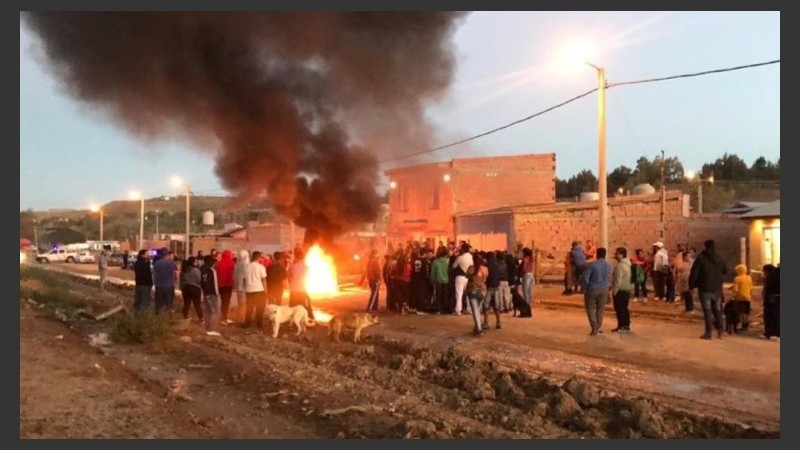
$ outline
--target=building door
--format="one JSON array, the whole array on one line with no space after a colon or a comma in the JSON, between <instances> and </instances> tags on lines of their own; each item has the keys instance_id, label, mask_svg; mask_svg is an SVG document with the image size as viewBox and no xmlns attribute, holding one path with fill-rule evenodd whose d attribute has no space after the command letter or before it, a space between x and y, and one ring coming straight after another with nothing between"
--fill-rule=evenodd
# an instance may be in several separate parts
<instances>
[{"instance_id":1,"label":"building door","mask_svg":"<svg viewBox=\"0 0 800 450\"><path fill-rule=\"evenodd\" d=\"M763 230L763 236L764 260L764 264L771 264L777 266L780 262L780 227L765 227Z\"/></svg>"}]
</instances>

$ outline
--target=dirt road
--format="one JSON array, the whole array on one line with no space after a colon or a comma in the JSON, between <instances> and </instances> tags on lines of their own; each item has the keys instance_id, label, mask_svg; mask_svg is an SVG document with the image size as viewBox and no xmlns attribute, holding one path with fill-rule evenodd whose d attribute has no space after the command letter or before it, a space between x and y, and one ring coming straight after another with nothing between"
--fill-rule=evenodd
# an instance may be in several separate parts
<instances>
[{"instance_id":1,"label":"dirt road","mask_svg":"<svg viewBox=\"0 0 800 450\"><path fill-rule=\"evenodd\" d=\"M64 351L38 352L34 346L48 346L56 330L37 334L44 326L22 325L44 312L22 301L21 372L30 380L21 382L21 436L136 436L137 425L119 429L116 435L102 426L92 427L90 418L79 428L68 422L37 430L34 418L50 417L54 425L60 416L34 388L39 384L57 384L47 377L48 368L76 364L73 384L95 385L97 376L109 380L108 388L95 398L82 398L76 389L63 389L64 395L78 395L72 415L102 410L104 402L113 405L125 391L127 396L155 399L152 405L164 416L163 429L145 429L155 436L272 437L631 437L779 437L780 422L780 343L740 335L708 342L697 339L703 327L697 319L633 313L633 333L625 335L607 334L591 338L583 311L557 298L547 302L547 289L539 289L543 303L536 305L534 319L503 317L503 330L490 330L481 340L470 337L470 317L381 314L382 324L366 330L363 344L331 342L323 325L310 329L309 340L299 340L287 333L277 340L233 327L222 328L222 338L207 337L196 324L157 345L109 345L102 354L82 343L82 334L101 331L104 325L71 320L75 331L66 330L58 345L70 345L75 354ZM331 313L362 309L366 303L366 292L355 289L329 300L317 300L317 307ZM68 285L90 297L98 295L96 287L74 279ZM159 417L147 411L148 403L134 401L136 415ZM111 306L117 297L130 302L131 292L105 293ZM605 329L613 328L614 315L608 314ZM99 357L105 372L92 366ZM26 359L25 353L38 355L36 361Z\"/></svg>"}]
</instances>

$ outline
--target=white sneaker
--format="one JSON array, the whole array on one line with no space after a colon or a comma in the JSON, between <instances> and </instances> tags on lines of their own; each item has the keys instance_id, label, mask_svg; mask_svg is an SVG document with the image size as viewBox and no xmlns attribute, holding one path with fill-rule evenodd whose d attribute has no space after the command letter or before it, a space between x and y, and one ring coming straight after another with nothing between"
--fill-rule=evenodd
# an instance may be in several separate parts
<instances>
[{"instance_id":1,"label":"white sneaker","mask_svg":"<svg viewBox=\"0 0 800 450\"><path fill-rule=\"evenodd\" d=\"M208 331L205 333L209 336L221 336L221 333L220 333L216 331Z\"/></svg>"},{"instance_id":2,"label":"white sneaker","mask_svg":"<svg viewBox=\"0 0 800 450\"><path fill-rule=\"evenodd\" d=\"M634 303L638 303L640 301L638 297L634 297L633 300Z\"/></svg>"}]
</instances>

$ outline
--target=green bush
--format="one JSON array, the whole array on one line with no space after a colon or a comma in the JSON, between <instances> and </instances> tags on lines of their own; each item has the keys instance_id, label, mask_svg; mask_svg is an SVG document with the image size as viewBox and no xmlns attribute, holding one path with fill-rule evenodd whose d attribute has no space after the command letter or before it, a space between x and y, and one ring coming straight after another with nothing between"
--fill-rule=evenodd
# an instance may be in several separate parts
<instances>
[{"instance_id":1,"label":"green bush","mask_svg":"<svg viewBox=\"0 0 800 450\"><path fill-rule=\"evenodd\" d=\"M127 314L117 319L112 328L110 336L115 343L129 343L138 344L155 342L166 337L171 333L177 322L170 314L155 314L151 312Z\"/></svg>"}]
</instances>

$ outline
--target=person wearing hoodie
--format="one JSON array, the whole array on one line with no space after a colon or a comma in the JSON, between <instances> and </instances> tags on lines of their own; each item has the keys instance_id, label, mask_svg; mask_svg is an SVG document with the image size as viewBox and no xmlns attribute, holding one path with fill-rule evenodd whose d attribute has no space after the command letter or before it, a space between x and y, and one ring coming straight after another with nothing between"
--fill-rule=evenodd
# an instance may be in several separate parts
<instances>
[{"instance_id":1,"label":"person wearing hoodie","mask_svg":"<svg viewBox=\"0 0 800 450\"><path fill-rule=\"evenodd\" d=\"M617 327L611 332L630 332L630 320L629 303L633 286L631 278L631 262L627 256L627 249L623 247L618 247L615 252L614 257L617 262L612 274L611 291L614 309L617 319Z\"/></svg>"},{"instance_id":2,"label":"person wearing hoodie","mask_svg":"<svg viewBox=\"0 0 800 450\"><path fill-rule=\"evenodd\" d=\"M721 298L723 278L729 272L721 257L715 252L715 240L707 240L704 244L704 249L698 256L692 266L689 278L690 289L697 289L704 316L705 333L699 337L707 340L712 338L712 327L717 328L718 338L722 339L723 327L721 313Z\"/></svg>"},{"instance_id":3,"label":"person wearing hoodie","mask_svg":"<svg viewBox=\"0 0 800 450\"><path fill-rule=\"evenodd\" d=\"M216 265L217 278L220 298L220 322L224 325L232 323L228 318L228 314L234 285L234 279L235 265L233 261L233 253L226 249L220 254L218 263Z\"/></svg>"},{"instance_id":4,"label":"person wearing hoodie","mask_svg":"<svg viewBox=\"0 0 800 450\"><path fill-rule=\"evenodd\" d=\"M151 264L147 255L147 251L143 249L139 251L133 267L135 278L134 312L140 312L148 309L152 301L153 278Z\"/></svg>"},{"instance_id":5,"label":"person wearing hoodie","mask_svg":"<svg viewBox=\"0 0 800 450\"><path fill-rule=\"evenodd\" d=\"M246 303L245 281L246 273L246 269L250 261L249 258L249 254L247 250L241 250L237 261L234 268L234 289L236 293L236 308L233 315L237 320L243 320Z\"/></svg>"},{"instance_id":6,"label":"person wearing hoodie","mask_svg":"<svg viewBox=\"0 0 800 450\"><path fill-rule=\"evenodd\" d=\"M190 257L182 263L180 274L180 287L183 299L183 303L182 314L184 319L188 319L190 309L193 305L199 321L203 321L202 297L201 282L201 270L197 267L198 263L195 257Z\"/></svg>"},{"instance_id":7,"label":"person wearing hoodie","mask_svg":"<svg viewBox=\"0 0 800 450\"><path fill-rule=\"evenodd\" d=\"M749 317L751 310L751 294L753 282L751 277L748 273L747 266L743 264L739 264L734 268L736 275L733 281L733 285L731 288L733 295L732 301L737 302L736 304L740 313L740 318L742 326L742 330L745 331L749 329Z\"/></svg>"}]
</instances>

